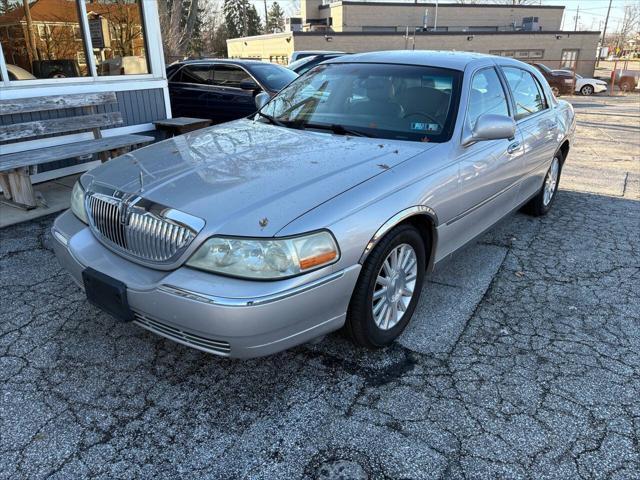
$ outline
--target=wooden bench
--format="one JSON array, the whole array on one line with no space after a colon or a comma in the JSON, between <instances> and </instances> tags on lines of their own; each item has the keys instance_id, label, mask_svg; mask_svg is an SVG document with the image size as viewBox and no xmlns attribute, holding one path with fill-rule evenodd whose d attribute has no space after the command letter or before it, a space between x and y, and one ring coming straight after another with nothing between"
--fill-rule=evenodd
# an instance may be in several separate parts
<instances>
[{"instance_id":1,"label":"wooden bench","mask_svg":"<svg viewBox=\"0 0 640 480\"><path fill-rule=\"evenodd\" d=\"M164 138L168 138L187 133L210 126L212 122L210 119L206 119L186 117L175 117L170 119L158 120L153 122L157 130L164 132Z\"/></svg>"},{"instance_id":2,"label":"wooden bench","mask_svg":"<svg viewBox=\"0 0 640 480\"><path fill-rule=\"evenodd\" d=\"M21 208L29 209L37 207L36 197L29 175L29 167L50 162L97 154L103 162L115 156L125 153L128 149L154 141L154 137L135 134L102 137L101 128L120 126L123 122L120 112L97 113L97 106L118 103L114 91L104 93L78 94L29 98L14 100L0 100L0 116L43 112L64 109L81 109L82 115L31 121L0 126L0 185L3 191L4 203ZM46 137L65 135L81 132L91 132L94 138L60 145L32 149L11 153L4 153L6 145Z\"/></svg>"}]
</instances>

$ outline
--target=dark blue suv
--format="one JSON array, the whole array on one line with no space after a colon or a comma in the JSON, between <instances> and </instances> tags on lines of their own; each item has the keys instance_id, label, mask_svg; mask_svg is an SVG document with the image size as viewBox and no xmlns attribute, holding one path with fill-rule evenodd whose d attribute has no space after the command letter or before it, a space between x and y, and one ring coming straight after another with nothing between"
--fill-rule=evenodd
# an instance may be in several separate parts
<instances>
[{"instance_id":1,"label":"dark blue suv","mask_svg":"<svg viewBox=\"0 0 640 480\"><path fill-rule=\"evenodd\" d=\"M279 65L253 60L200 59L184 61L170 65L167 69L167 74L172 112L173 117L185 116L211 119L215 123L221 123L245 117L256 111L254 100L255 95L263 91L273 95L298 76L295 72Z\"/></svg>"}]
</instances>

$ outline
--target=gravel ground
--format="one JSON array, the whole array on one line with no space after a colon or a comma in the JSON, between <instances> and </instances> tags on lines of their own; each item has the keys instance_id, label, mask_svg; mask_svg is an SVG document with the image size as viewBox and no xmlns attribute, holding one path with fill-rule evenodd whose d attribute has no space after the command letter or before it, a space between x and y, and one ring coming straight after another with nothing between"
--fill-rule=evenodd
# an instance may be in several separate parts
<instances>
[{"instance_id":1,"label":"gravel ground","mask_svg":"<svg viewBox=\"0 0 640 480\"><path fill-rule=\"evenodd\" d=\"M509 218L437 271L428 282L413 324L400 341L382 352L356 350L340 334L271 357L249 361L231 361L195 351L159 338L131 324L118 323L87 304L80 291L60 268L49 247L51 217L0 230L0 478L179 478L453 478L612 478L640 479L640 100L636 95L618 98L572 98L579 115L578 139L570 154L554 209L546 218L536 219L519 214Z\"/></svg>"}]
</instances>

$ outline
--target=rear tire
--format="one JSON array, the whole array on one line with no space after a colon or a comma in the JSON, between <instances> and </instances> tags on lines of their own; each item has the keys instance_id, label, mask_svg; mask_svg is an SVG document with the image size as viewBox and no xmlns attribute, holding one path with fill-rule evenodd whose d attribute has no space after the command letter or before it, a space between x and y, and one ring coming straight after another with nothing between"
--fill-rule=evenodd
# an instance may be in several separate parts
<instances>
[{"instance_id":1,"label":"rear tire","mask_svg":"<svg viewBox=\"0 0 640 480\"><path fill-rule=\"evenodd\" d=\"M522 209L523 212L533 216L542 216L547 214L550 210L556 198L559 184L563 160L561 152L557 152L554 157L547 173L546 173L544 182L540 190Z\"/></svg>"},{"instance_id":2,"label":"rear tire","mask_svg":"<svg viewBox=\"0 0 640 480\"><path fill-rule=\"evenodd\" d=\"M582 87L580 91L583 96L589 96L593 94L594 93L594 89L592 85L588 85L588 84Z\"/></svg>"},{"instance_id":3,"label":"rear tire","mask_svg":"<svg viewBox=\"0 0 640 480\"><path fill-rule=\"evenodd\" d=\"M410 320L416 307L421 291L425 274L427 253L430 249L430 245L426 245L419 231L413 225L403 224L394 228L377 244L364 263L348 308L345 329L355 344L369 348L379 348L389 345L403 332Z\"/></svg>"}]
</instances>

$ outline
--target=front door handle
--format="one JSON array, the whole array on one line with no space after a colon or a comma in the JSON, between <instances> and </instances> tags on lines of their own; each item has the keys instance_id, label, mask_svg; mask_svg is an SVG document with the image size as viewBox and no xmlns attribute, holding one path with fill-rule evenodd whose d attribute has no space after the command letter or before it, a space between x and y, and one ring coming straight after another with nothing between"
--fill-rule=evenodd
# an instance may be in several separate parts
<instances>
[{"instance_id":1,"label":"front door handle","mask_svg":"<svg viewBox=\"0 0 640 480\"><path fill-rule=\"evenodd\" d=\"M509 154L513 154L519 150L520 150L521 145L519 141L518 143L517 141L510 144L507 149L507 153Z\"/></svg>"}]
</instances>

